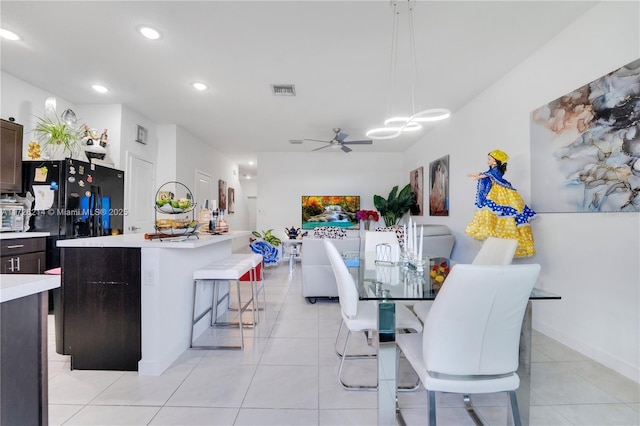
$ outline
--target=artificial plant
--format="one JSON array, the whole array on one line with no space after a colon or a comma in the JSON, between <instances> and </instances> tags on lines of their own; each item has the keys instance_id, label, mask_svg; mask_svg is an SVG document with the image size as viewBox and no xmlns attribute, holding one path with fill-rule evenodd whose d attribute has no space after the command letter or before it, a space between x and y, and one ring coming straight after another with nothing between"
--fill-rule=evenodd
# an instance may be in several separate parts
<instances>
[{"instance_id":1,"label":"artificial plant","mask_svg":"<svg viewBox=\"0 0 640 426\"><path fill-rule=\"evenodd\" d=\"M373 199L375 207L380 213L384 219L386 226L391 226L397 224L404 214L409 211L411 207L415 202L415 195L411 188L411 184L408 184L398 192L398 185L394 186L386 199L379 195L374 195Z\"/></svg>"}]
</instances>

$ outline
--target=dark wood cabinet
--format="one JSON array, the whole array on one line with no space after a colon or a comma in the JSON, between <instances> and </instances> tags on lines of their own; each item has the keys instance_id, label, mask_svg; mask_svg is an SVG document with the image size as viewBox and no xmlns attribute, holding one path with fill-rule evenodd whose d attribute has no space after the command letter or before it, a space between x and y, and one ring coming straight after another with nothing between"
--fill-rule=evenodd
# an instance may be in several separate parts
<instances>
[{"instance_id":1,"label":"dark wood cabinet","mask_svg":"<svg viewBox=\"0 0 640 426\"><path fill-rule=\"evenodd\" d=\"M46 238L42 237L24 238L0 240L0 252L2 255L0 258L1 268L0 270L2 274L43 274L46 266Z\"/></svg>"},{"instance_id":2,"label":"dark wood cabinet","mask_svg":"<svg viewBox=\"0 0 640 426\"><path fill-rule=\"evenodd\" d=\"M4 120L0 120L1 124L0 145L1 152L0 161L0 192L4 193L9 192L14 192L18 193L22 192L22 160L23 138L23 126L16 123Z\"/></svg>"},{"instance_id":3,"label":"dark wood cabinet","mask_svg":"<svg viewBox=\"0 0 640 426\"><path fill-rule=\"evenodd\" d=\"M0 352L0 424L4 425L39 426L48 424L48 375L47 352L47 291L3 302L0 311L0 327L1 331Z\"/></svg>"},{"instance_id":4,"label":"dark wood cabinet","mask_svg":"<svg viewBox=\"0 0 640 426\"><path fill-rule=\"evenodd\" d=\"M61 292L61 307L64 353L71 355L71 369L112 370L137 371L138 362L141 358L141 253L139 248L98 248L84 247L80 248L62 247L61 252L62 269Z\"/></svg>"}]
</instances>

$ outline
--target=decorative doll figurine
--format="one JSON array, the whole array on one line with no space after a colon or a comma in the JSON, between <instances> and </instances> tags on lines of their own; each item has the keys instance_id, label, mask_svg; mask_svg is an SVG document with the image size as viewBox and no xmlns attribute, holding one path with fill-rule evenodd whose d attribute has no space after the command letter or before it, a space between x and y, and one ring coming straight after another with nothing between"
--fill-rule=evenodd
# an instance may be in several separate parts
<instances>
[{"instance_id":1,"label":"decorative doll figurine","mask_svg":"<svg viewBox=\"0 0 640 426\"><path fill-rule=\"evenodd\" d=\"M101 145L104 149L108 143L108 140L107 129L104 129L104 130L100 137L100 147Z\"/></svg>"},{"instance_id":2,"label":"decorative doll figurine","mask_svg":"<svg viewBox=\"0 0 640 426\"><path fill-rule=\"evenodd\" d=\"M478 240L484 240L490 236L501 238L509 238L518 240L518 246L514 257L520 258L535 255L534 241L529 222L536 214L533 210L526 205L522 198L509 182L503 178L507 168L508 155L502 151L496 149L489 153L487 159L489 170L478 174L474 173L467 175L478 181L475 205L478 209L472 220L465 229L465 233Z\"/></svg>"}]
</instances>

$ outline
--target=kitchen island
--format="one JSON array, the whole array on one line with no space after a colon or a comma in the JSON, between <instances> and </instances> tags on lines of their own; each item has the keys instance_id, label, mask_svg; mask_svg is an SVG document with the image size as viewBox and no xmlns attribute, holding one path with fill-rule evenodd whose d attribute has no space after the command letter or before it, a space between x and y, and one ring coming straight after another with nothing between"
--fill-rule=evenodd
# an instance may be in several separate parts
<instances>
[{"instance_id":1,"label":"kitchen island","mask_svg":"<svg viewBox=\"0 0 640 426\"><path fill-rule=\"evenodd\" d=\"M221 259L231 254L233 239L251 236L250 231L235 231L219 235L203 235L199 237L146 240L141 233L57 241L61 251L62 274L61 287L61 315L63 334L63 353L71 356L71 369L138 371L142 375L160 375L190 346L191 310L193 294L193 271L213 261ZM202 288L197 300L211 300L211 295L207 295L207 288ZM196 332L196 337L206 329L204 324Z\"/></svg>"},{"instance_id":2,"label":"kitchen island","mask_svg":"<svg viewBox=\"0 0 640 426\"><path fill-rule=\"evenodd\" d=\"M25 274L2 274L0 278L0 326L1 330L0 359L0 425L48 425L48 396L47 325L48 291L60 286L60 278L56 276Z\"/></svg>"}]
</instances>

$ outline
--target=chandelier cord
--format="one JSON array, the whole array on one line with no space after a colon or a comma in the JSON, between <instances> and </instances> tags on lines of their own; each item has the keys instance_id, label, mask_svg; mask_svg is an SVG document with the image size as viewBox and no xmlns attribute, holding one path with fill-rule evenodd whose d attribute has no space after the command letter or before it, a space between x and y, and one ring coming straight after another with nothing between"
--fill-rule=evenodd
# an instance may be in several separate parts
<instances>
[{"instance_id":1,"label":"chandelier cord","mask_svg":"<svg viewBox=\"0 0 640 426\"><path fill-rule=\"evenodd\" d=\"M392 36L391 51L390 56L389 81L388 88L389 86L387 108L387 117L392 115L393 95L397 88L397 73L398 39L398 27L397 23L398 19L397 2L393 2Z\"/></svg>"},{"instance_id":2,"label":"chandelier cord","mask_svg":"<svg viewBox=\"0 0 640 426\"><path fill-rule=\"evenodd\" d=\"M397 117L394 113L394 99L404 99L404 95L400 93L400 85L398 81L398 71L399 22L400 16L399 4L400 0L391 0L390 3L393 8L392 35L389 74L389 91L387 101L387 118L384 122L384 127L370 129L365 133L367 137L379 139L394 139L406 132L415 132L424 129L421 123L438 121L448 118L452 113L446 108L433 108L425 110L419 110L417 93L418 89L418 76L417 57L413 16L413 11L417 0L406 0L408 29L409 49L408 55L409 73L410 100L411 116L399 113ZM402 101L397 103L401 105Z\"/></svg>"},{"instance_id":3,"label":"chandelier cord","mask_svg":"<svg viewBox=\"0 0 640 426\"><path fill-rule=\"evenodd\" d=\"M412 3L416 0L408 0L408 14L409 36L410 45L411 65L411 93L412 115L414 115L418 109L416 103L416 93L418 89L417 60L414 31L413 14L413 7Z\"/></svg>"}]
</instances>

